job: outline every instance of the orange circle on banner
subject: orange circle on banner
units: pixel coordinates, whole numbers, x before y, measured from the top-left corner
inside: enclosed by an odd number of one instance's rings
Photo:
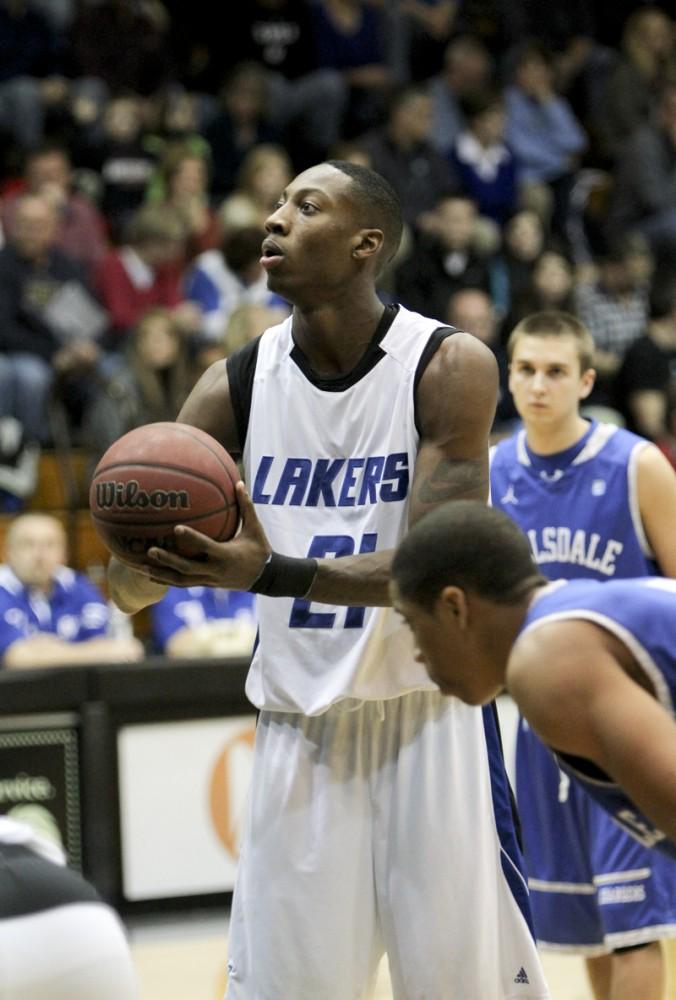
[[[209,796],[211,817],[214,828],[222,844],[233,859],[237,862],[239,834],[236,817],[233,810],[231,770],[231,760],[234,749],[242,745],[252,750],[255,738],[255,727],[252,726],[238,733],[227,742],[217,759],[212,772]]]

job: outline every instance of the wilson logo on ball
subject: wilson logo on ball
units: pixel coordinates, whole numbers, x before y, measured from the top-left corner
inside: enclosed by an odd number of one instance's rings
[[[189,509],[191,505],[188,490],[168,490],[156,489],[148,491],[143,489],[137,480],[130,480],[123,482],[112,480],[107,480],[96,484],[95,490],[96,504],[99,509],[145,509],[149,508],[158,509]]]

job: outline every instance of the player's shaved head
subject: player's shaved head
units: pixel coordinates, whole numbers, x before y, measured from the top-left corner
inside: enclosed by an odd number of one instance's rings
[[[382,230],[384,237],[383,261],[387,262],[395,255],[401,241],[403,229],[403,221],[400,203],[396,193],[388,181],[381,175],[369,167],[348,161],[336,160],[328,160],[327,164],[348,176],[352,182],[350,194],[354,203],[358,220],[363,228],[376,228]]]
[[[432,608],[445,586],[455,586],[501,604],[518,604],[533,585],[545,581],[536,568],[527,538],[513,520],[502,512],[479,501],[450,501],[428,514],[415,524],[400,544],[392,563],[392,577],[402,598],[428,610]]]

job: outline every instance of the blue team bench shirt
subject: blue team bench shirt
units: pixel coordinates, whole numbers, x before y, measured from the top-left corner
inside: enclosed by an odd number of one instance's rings
[[[66,567],[59,567],[54,577],[51,593],[47,595],[27,587],[21,582],[9,566],[3,564],[0,568],[0,659],[4,657],[7,650],[15,641],[28,638],[39,633],[52,634],[65,641],[80,642],[105,635],[109,626],[110,610],[103,596],[85,576]]]
[[[255,623],[255,595],[247,592],[233,591],[217,588],[199,586],[187,588],[170,587],[164,597],[151,608],[152,636],[154,648],[159,652],[164,652],[167,642],[176,632],[185,627],[196,627],[206,622],[221,619],[243,618]]]
[[[653,576],[631,580],[599,581],[586,580],[560,581],[549,585],[532,604],[524,621],[521,633],[549,620],[582,619],[596,623],[617,637],[629,650],[652,683],[659,703],[673,718],[676,693],[676,581]],[[615,820],[621,827],[647,847],[654,847],[676,859],[676,843],[659,830],[636,806],[621,788],[588,761],[558,752],[552,748],[561,769],[582,786]]]

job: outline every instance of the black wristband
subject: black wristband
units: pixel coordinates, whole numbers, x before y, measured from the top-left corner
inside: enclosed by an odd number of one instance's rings
[[[302,558],[290,557],[271,552],[260,574],[249,588],[250,592],[267,596],[278,597],[306,597],[313,583],[317,570],[317,560],[313,558]]]

